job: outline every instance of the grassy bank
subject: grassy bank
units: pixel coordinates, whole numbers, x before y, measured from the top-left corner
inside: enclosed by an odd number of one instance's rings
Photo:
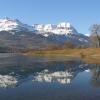
[[[33,50],[26,52],[28,53],[24,53],[24,55],[33,56],[66,56],[79,57],[100,57],[100,48],[87,48],[85,49],[70,49],[56,50],[37,50],[37,51],[35,50],[31,51]]]

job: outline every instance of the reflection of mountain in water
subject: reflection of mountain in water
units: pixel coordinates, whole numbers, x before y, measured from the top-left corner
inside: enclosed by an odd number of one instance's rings
[[[74,78],[75,78],[77,74],[86,70],[89,69],[91,70],[92,69],[96,66],[92,65],[90,65],[86,64],[81,61],[77,62],[79,61],[70,60],[66,61],[65,59],[61,61],[57,61],[55,60],[53,61],[49,59],[49,61],[47,58],[33,57],[35,58],[22,56],[16,55],[9,55],[11,56],[6,56],[0,57],[0,87],[4,87],[6,88],[10,87],[14,87],[18,86],[23,83],[30,80],[34,82],[46,82],[51,83],[56,82],[62,84],[67,84],[71,83]]]
[[[36,76],[34,77],[33,82],[36,82],[34,81],[39,82],[47,82],[52,83],[53,82],[57,82],[61,84],[70,84],[72,80],[73,79],[74,79],[76,75],[80,72],[85,71],[87,69],[88,69],[89,66],[86,64],[80,64],[78,65],[74,63],[72,67],[72,63],[71,65],[65,65],[65,66],[64,70],[63,68],[59,70],[53,71],[48,70],[44,70],[41,72],[37,72]]]
[[[57,82],[63,84],[70,83],[73,77],[73,73],[71,72],[63,71],[59,71],[51,73],[50,74],[49,70],[45,70],[41,72],[37,74],[38,75],[34,77],[36,78],[32,81],[35,82],[33,81],[42,82],[49,82],[49,83],[53,82]]]
[[[11,87],[15,87],[17,84],[17,79],[15,77],[8,75],[0,75],[0,87],[5,87],[3,88]]]

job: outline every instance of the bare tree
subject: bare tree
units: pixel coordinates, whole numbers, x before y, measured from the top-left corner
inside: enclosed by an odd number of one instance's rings
[[[93,43],[97,46],[95,47],[100,47],[100,24],[95,24],[90,27],[91,34],[90,38],[91,36],[92,43]]]

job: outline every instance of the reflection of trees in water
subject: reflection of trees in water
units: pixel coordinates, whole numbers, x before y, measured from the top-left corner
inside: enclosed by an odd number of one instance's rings
[[[100,87],[100,65],[96,65],[98,64],[94,65],[93,69],[91,69],[92,77],[92,82],[91,80],[92,85],[96,87]]]

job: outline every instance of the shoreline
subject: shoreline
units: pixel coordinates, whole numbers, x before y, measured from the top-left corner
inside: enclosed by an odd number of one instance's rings
[[[32,50],[22,54],[25,54],[23,55],[32,56],[64,56],[77,57],[84,57],[82,58],[87,57],[100,57],[100,48],[86,48],[84,49],[68,49],[54,50],[33,50],[32,52]]]

